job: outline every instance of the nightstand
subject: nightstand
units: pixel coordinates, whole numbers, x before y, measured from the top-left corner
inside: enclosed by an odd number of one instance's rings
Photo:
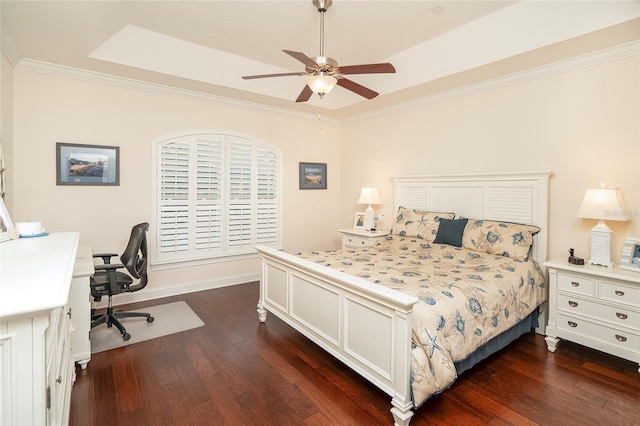
[[[369,246],[373,245],[376,241],[381,241],[388,235],[388,231],[383,231],[379,230],[375,231],[368,231],[351,228],[347,229],[340,229],[339,231],[342,235],[342,249]]]
[[[560,339],[566,339],[623,358],[640,363],[640,272],[629,271],[615,267],[607,267],[592,265],[575,265],[568,263],[567,257],[550,260],[545,263],[549,271],[549,317],[545,338],[549,351],[554,352]]]

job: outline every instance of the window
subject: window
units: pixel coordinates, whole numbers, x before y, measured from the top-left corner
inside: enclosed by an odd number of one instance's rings
[[[155,264],[206,259],[254,252],[253,245],[262,244],[280,248],[281,242],[281,209],[280,190],[281,162],[279,152],[265,144],[234,135],[204,132],[183,134],[154,140],[154,174],[155,182],[154,207],[155,223],[152,227],[155,242],[152,254]]]

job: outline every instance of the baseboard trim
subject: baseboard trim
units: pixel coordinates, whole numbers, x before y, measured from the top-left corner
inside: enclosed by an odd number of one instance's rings
[[[225,287],[252,282],[260,280],[260,274],[250,274],[238,276],[230,277],[224,279],[183,284],[175,286],[155,289],[151,288],[132,293],[118,295],[113,300],[114,306],[127,304],[158,299],[166,297]],[[108,299],[106,297],[100,302],[92,302],[92,308],[106,308]]]

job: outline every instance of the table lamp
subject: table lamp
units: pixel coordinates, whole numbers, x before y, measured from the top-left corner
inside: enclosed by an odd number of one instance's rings
[[[624,206],[619,188],[605,188],[606,184],[601,184],[601,188],[595,189],[587,189],[583,200],[576,214],[576,217],[590,219],[596,219],[600,221],[591,230],[591,255],[590,264],[612,267],[613,265],[610,259],[610,246],[612,230],[605,224],[605,220],[624,221],[628,220],[629,216]]]
[[[372,205],[377,205],[382,204],[380,193],[378,188],[369,186],[367,187],[363,187],[359,198],[356,204],[365,204],[369,205],[365,212],[363,224],[363,229],[368,231],[374,229],[375,229],[374,220],[375,214]]]

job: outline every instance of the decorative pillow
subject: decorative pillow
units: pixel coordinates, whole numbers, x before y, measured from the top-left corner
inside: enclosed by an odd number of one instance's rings
[[[433,242],[438,230],[439,223],[442,218],[453,219],[455,213],[450,213],[430,212],[422,210],[399,207],[394,225],[389,233],[409,237],[414,237]]]
[[[458,219],[454,220],[450,219],[441,219],[435,240],[434,241],[435,244],[446,244],[458,247],[461,247],[463,233],[467,224],[468,219]]]
[[[526,261],[528,258],[534,235],[540,231],[540,227],[515,223],[484,220],[477,220],[469,219],[463,234],[462,243],[463,247],[474,250],[503,256]]]

